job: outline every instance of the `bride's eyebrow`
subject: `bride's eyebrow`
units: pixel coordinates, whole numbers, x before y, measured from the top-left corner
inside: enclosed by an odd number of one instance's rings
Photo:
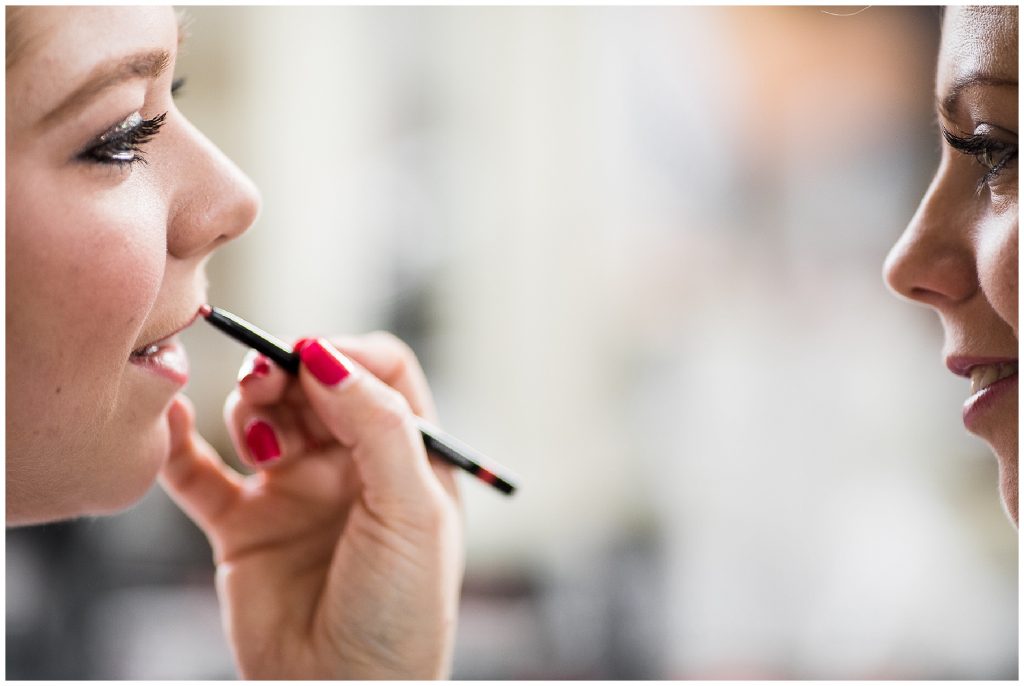
[[[166,50],[158,49],[109,60],[100,64],[94,68],[82,83],[55,108],[39,120],[37,127],[47,127],[66,117],[72,112],[82,107],[89,101],[105,90],[124,81],[137,78],[156,79],[170,64],[170,55]]]

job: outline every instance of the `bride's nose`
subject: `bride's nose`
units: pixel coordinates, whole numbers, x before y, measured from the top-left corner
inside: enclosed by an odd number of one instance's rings
[[[211,142],[182,117],[178,117],[179,135],[174,138],[176,163],[174,167],[178,176],[172,200],[167,241],[168,253],[180,259],[205,256],[225,243],[241,235],[253,224],[259,212],[260,204],[259,193],[250,179]]]

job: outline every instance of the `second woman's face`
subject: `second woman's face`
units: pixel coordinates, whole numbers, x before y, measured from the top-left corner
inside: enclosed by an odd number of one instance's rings
[[[945,357],[951,372],[972,379],[963,417],[966,427],[989,443],[998,459],[1003,500],[1015,522],[1018,517],[1018,374],[1018,169],[1017,164],[1018,86],[1017,8],[949,8],[945,15],[937,78],[938,117],[945,132],[941,164],[917,212],[887,260],[885,277],[900,294],[935,308],[945,329]]]
[[[248,229],[258,212],[258,197],[251,183],[177,111],[170,95],[179,34],[175,16],[169,8],[98,7],[9,9],[6,111],[7,227],[7,523],[23,523],[114,511],[135,501],[151,486],[168,448],[167,407],[186,379],[182,350],[171,336],[192,321],[205,298],[204,264],[214,249]]]

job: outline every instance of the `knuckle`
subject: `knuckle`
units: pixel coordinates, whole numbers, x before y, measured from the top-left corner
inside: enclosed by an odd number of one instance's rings
[[[423,504],[423,508],[418,517],[418,521],[423,530],[433,537],[441,537],[458,521],[451,502],[440,494],[435,497],[431,497]]]
[[[390,388],[382,385],[378,390],[375,401],[370,409],[368,421],[379,430],[394,430],[404,428],[412,420],[412,413],[409,405],[404,396]]]
[[[370,341],[382,346],[392,347],[396,348],[402,345],[404,343],[398,337],[389,331],[380,329],[367,333],[366,338]]]
[[[376,345],[387,351],[394,360],[394,363],[404,369],[415,363],[417,359],[414,351],[406,342],[391,332],[383,330],[378,330],[368,334],[367,338]]]

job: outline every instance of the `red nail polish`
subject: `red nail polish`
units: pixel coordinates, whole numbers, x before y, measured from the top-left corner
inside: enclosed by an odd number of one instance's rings
[[[296,341],[293,347],[293,352],[301,355],[301,351],[307,346],[311,343],[317,339],[311,338],[301,338],[297,341]]]
[[[255,357],[249,370],[239,379],[239,383],[243,384],[255,378],[262,378],[268,376],[271,370],[269,360],[260,354],[259,356]]]
[[[255,419],[246,426],[244,433],[246,442],[255,461],[259,463],[263,463],[275,459],[282,454],[273,428],[263,420]]]
[[[269,375],[271,369],[269,360],[262,356],[258,356],[253,365],[252,373],[258,377],[264,377]]]
[[[320,382],[330,387],[338,384],[350,375],[351,371],[345,358],[323,339],[303,339],[297,346],[296,350],[299,354],[303,363]]]

